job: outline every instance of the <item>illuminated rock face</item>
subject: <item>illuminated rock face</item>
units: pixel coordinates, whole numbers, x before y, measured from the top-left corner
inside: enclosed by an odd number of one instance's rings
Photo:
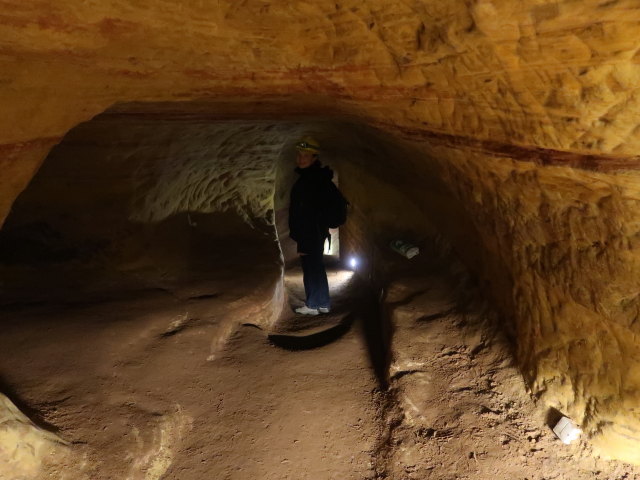
[[[44,464],[54,455],[63,457],[69,453],[64,447],[66,443],[55,435],[37,427],[8,399],[0,393],[0,411],[2,415],[0,419],[0,474],[2,478],[37,478]]]
[[[193,6],[150,0],[133,6],[126,2],[29,2],[7,0],[0,23],[0,168],[0,218],[4,218],[49,151],[71,128],[119,102],[173,102],[173,112],[207,112],[212,119],[301,114],[316,117],[335,115],[385,130],[400,152],[378,160],[370,170],[407,194],[425,218],[415,218],[440,230],[482,281],[516,334],[519,362],[534,392],[578,421],[606,454],[639,463],[640,350],[637,339],[640,304],[638,239],[640,184],[636,151],[640,143],[637,51],[640,11],[635,2],[464,1],[403,3],[385,1],[311,2],[200,2]],[[354,191],[363,208],[368,198]]]

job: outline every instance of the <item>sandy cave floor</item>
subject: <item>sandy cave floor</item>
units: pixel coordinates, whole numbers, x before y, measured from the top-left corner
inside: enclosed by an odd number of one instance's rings
[[[44,478],[71,479],[302,479],[545,479],[640,479],[637,468],[591,458],[585,443],[564,447],[545,425],[547,410],[533,404],[512,361],[507,343],[480,308],[456,304],[460,288],[436,273],[427,275],[422,268],[396,271],[387,289],[381,312],[374,299],[349,272],[333,269],[330,276],[335,306],[331,315],[300,320],[287,311],[270,333],[250,325],[239,326],[216,359],[207,361],[216,327],[216,311],[224,311],[224,294],[196,303],[158,291],[133,299],[66,306],[14,307],[3,312],[4,331],[0,341],[0,372],[3,390],[35,420],[73,443],[67,454],[50,460]],[[298,304],[302,297],[300,269],[291,269],[285,277],[291,303]],[[389,390],[385,391],[384,369],[390,371]],[[235,309],[251,308],[235,298]]]

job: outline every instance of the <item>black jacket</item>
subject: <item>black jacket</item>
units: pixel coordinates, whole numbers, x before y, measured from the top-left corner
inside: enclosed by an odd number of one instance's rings
[[[308,167],[303,169],[297,168],[295,170],[300,176],[293,186],[290,194],[289,217],[289,227],[290,237],[297,242],[298,252],[307,254],[322,253],[325,240],[329,235],[329,230],[326,225],[322,225],[321,216],[321,210],[325,203],[330,190],[333,172],[329,167],[323,167],[319,160]]]

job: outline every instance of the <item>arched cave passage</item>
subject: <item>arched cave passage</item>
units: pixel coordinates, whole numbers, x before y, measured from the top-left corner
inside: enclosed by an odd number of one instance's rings
[[[446,138],[434,146],[392,135],[343,115],[311,117],[267,114],[245,117],[207,112],[201,107],[183,111],[160,104],[124,104],[74,128],[53,151],[15,204],[0,233],[3,284],[0,303],[6,316],[2,389],[47,432],[29,428],[29,420],[22,418],[25,441],[42,447],[13,465],[35,478],[42,469],[59,476],[65,468],[76,478],[201,478],[213,474],[242,479],[305,474],[312,478],[424,477],[435,468],[433,458],[440,458],[438,479],[458,470],[483,478],[498,467],[504,475],[517,476],[548,468],[562,474],[567,453],[554,452],[553,436],[544,428],[545,407],[531,403],[503,332],[517,341],[519,359],[526,368],[533,337],[508,315],[497,328],[496,317],[477,295],[510,291],[513,279],[502,251],[487,249],[480,224],[491,221],[499,241],[510,241],[504,197],[473,182],[479,167],[452,153],[458,171],[444,169],[437,156],[450,149]],[[283,259],[293,258],[285,226],[288,191],[293,179],[293,144],[304,133],[319,138],[323,161],[339,172],[341,188],[352,203],[348,225],[341,229],[341,249],[346,256],[358,255],[362,282],[345,292],[359,299],[353,328],[322,348],[304,350],[274,348],[266,336],[288,336],[278,323],[289,308],[282,281]],[[410,262],[388,250],[388,242],[397,237],[420,245],[422,254]],[[375,378],[371,350],[383,355],[389,390],[382,392]],[[527,163],[516,172],[512,195],[536,175]],[[489,297],[504,313],[519,311],[510,294]],[[569,471],[593,479],[595,468],[582,456]],[[525,444],[532,460],[504,466],[503,455],[521,456]],[[455,442],[454,452],[440,456],[443,443]],[[357,289],[366,284],[376,295],[358,295]],[[489,209],[469,209],[469,198]],[[488,176],[498,184],[500,165]],[[473,291],[468,268],[481,288]],[[82,444],[61,446],[60,439]]]
[[[345,251],[362,257],[362,269],[372,276],[374,264],[391,239],[408,238],[424,247],[440,236],[430,217],[436,214],[436,221],[453,217],[452,223],[466,223],[464,210],[446,197],[446,192],[427,168],[419,168],[421,153],[378,130],[342,117],[321,117],[313,119],[226,119],[202,113],[161,112],[168,107],[152,104],[146,107],[121,105],[73,129],[51,152],[28,188],[16,202],[3,227],[1,253],[4,264],[13,267],[38,263],[40,271],[69,264],[77,274],[61,277],[52,285],[46,275],[13,278],[2,293],[4,305],[43,301],[53,299],[69,301],[89,293],[77,289],[87,288],[108,296],[110,290],[124,292],[129,288],[172,288],[170,280],[198,279],[194,272],[234,271],[223,262],[242,258],[241,238],[251,243],[262,236],[269,245],[279,230],[285,259],[296,257],[287,236],[286,214],[289,191],[294,179],[294,141],[306,133],[321,139],[323,161],[344,177],[341,185],[352,205],[349,224],[344,227]],[[202,230],[209,242],[221,237],[220,245],[202,250],[192,248],[190,234]],[[210,264],[192,256],[194,251],[211,255]],[[273,260],[274,253],[265,254],[256,244],[251,247],[261,253],[255,257]],[[163,264],[166,271],[147,271],[151,264]],[[110,278],[119,272],[132,278]],[[43,281],[50,288],[38,288],[37,281]],[[476,242],[470,234],[466,241]]]
[[[348,225],[343,228],[342,249],[359,257],[361,276],[381,287],[377,272],[396,254],[388,251],[388,241],[398,237],[421,245],[425,261],[431,256],[436,232],[424,212],[399,187],[421,172],[412,171],[410,150],[383,133],[341,117],[226,119],[210,114],[182,112],[162,113],[163,105],[121,105],[73,129],[51,152],[35,177],[16,202],[0,233],[0,258],[4,281],[0,299],[7,326],[2,348],[9,359],[2,367],[3,391],[39,424],[66,441],[87,443],[87,448],[64,450],[53,464],[35,454],[16,467],[27,473],[44,465],[56,475],[64,465],[79,476],[114,478],[146,471],[177,478],[185,468],[194,476],[227,471],[231,465],[210,466],[210,455],[218,456],[232,428],[244,428],[258,432],[271,410],[289,411],[312,399],[316,402],[312,425],[330,432],[326,447],[352,453],[332,453],[337,463],[323,474],[363,475],[386,469],[381,457],[367,452],[383,448],[378,426],[384,411],[370,393],[379,389],[373,370],[386,382],[389,374],[388,332],[382,331],[376,297],[356,291],[367,282],[348,288],[335,317],[306,325],[288,315],[282,280],[283,260],[292,260],[292,242],[287,239],[286,210],[293,177],[294,142],[304,134],[314,135],[322,144],[322,160],[341,175],[341,187],[352,203]],[[290,466],[291,472],[320,468],[312,436],[303,440],[297,454],[271,445],[278,433],[250,435],[261,447],[252,458],[260,463],[274,456],[262,469],[239,469],[240,476],[282,472],[277,455],[297,455],[301,466]],[[267,335],[293,360],[283,361],[277,378],[261,362],[271,363]],[[313,350],[316,360],[299,363],[293,352],[318,338],[335,351]],[[326,364],[327,356],[341,359],[337,366],[315,373],[324,378],[317,382],[300,373]],[[214,401],[236,402],[232,415],[212,415],[206,411]],[[332,427],[335,418],[357,422],[368,438],[358,438],[357,432]],[[217,426],[227,432],[211,444],[187,441],[186,431],[209,439]],[[264,400],[289,381],[300,385],[300,393]],[[297,429],[307,421],[298,414],[275,423],[277,428]],[[229,449],[228,465],[247,453],[248,443]],[[254,397],[244,403],[260,412],[257,419],[242,414],[242,394]],[[50,440],[39,431],[30,431],[28,443]],[[352,297],[370,302],[363,311],[354,312]],[[390,298],[391,302],[416,290],[423,281]],[[194,466],[184,451],[195,450],[200,463]],[[406,368],[396,361],[392,375],[403,376]],[[83,470],[76,461],[82,455],[89,459]],[[331,284],[345,283],[336,271]],[[81,412],[87,408],[94,413],[89,420]],[[328,341],[314,333],[329,331]],[[259,326],[258,333],[241,325]],[[202,424],[193,415],[207,417]],[[237,372],[224,371],[231,365]]]

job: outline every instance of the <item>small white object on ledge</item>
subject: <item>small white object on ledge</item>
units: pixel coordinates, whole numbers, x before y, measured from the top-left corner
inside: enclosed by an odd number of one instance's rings
[[[566,444],[570,444],[579,438],[582,432],[580,428],[571,420],[567,417],[563,416],[558,422],[553,429],[553,431],[556,435],[562,442]]]
[[[395,240],[390,243],[391,250],[392,249],[401,255],[402,255],[408,259],[411,259],[419,254],[419,248],[409,243],[405,242],[401,240]]]

